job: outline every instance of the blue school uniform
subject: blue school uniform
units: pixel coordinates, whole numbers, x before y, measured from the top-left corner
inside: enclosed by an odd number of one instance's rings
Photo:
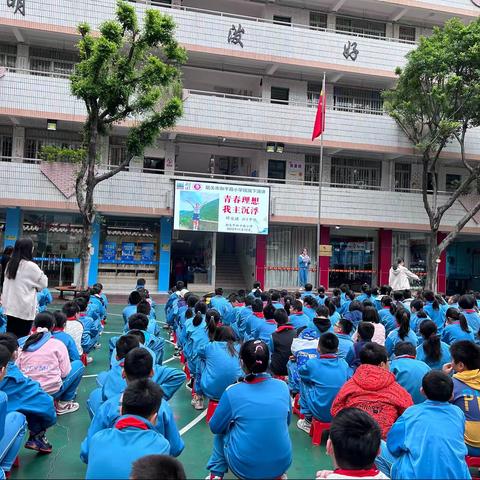
[[[431,369],[436,370],[441,370],[444,364],[449,363],[451,360],[450,350],[448,345],[441,341],[441,355],[439,360],[435,362],[430,359],[427,359],[426,355],[424,350],[423,343],[417,347],[417,354],[416,359],[425,362]]]
[[[228,386],[233,384],[244,375],[240,364],[239,355],[240,346],[236,343],[234,347],[237,354],[232,356],[228,349],[228,343],[216,341],[210,342],[199,350],[198,355],[201,360],[199,392],[207,397],[218,401],[225,390]]]
[[[208,333],[206,329],[206,323],[204,318],[198,326],[193,326],[193,319],[187,319],[185,326],[185,342],[183,350],[188,362],[188,366],[191,373],[195,374],[199,372],[198,367],[198,353],[200,349],[209,343]]]
[[[414,332],[418,334],[420,325],[424,320],[427,320],[427,318],[419,318],[418,316],[418,312],[412,312],[410,318],[410,327]]]
[[[103,299],[98,295],[91,295],[89,299],[89,311],[94,319],[103,320],[106,318],[107,314],[105,304],[104,306]]]
[[[170,446],[167,440],[157,432],[152,424],[142,417],[131,415],[124,415],[119,418],[114,427],[100,431],[92,437],[87,454],[88,465],[85,479],[129,479],[133,462],[144,456],[154,454],[161,454],[170,455]],[[121,423],[133,425],[123,427]]]
[[[92,317],[88,316],[84,313],[81,313],[78,320],[83,326],[83,331],[81,341],[81,345],[84,353],[88,353],[93,350],[93,349],[98,342],[101,329],[101,324],[99,320],[95,321]]]
[[[418,338],[413,330],[409,330],[408,334],[403,339],[399,337],[399,328],[394,329],[387,337],[385,343],[385,347],[390,358],[393,355],[394,349],[397,343],[402,342],[406,342],[410,343],[416,347],[418,343]]]
[[[340,309],[338,311],[342,317],[344,315],[349,311],[349,307],[352,301],[349,299],[342,302]]]
[[[270,341],[271,335],[277,329],[277,325],[275,320],[264,320],[258,324],[256,329],[252,333],[252,339],[259,339],[263,341],[268,345]]]
[[[366,300],[370,300],[371,298],[366,293],[362,293],[356,297],[356,301],[363,303]]]
[[[408,408],[396,421],[389,432],[387,438],[387,445],[389,452],[397,458],[392,467],[392,479],[467,479],[471,478],[470,474],[465,462],[467,451],[464,441],[465,416],[459,408],[447,402],[442,402],[427,400],[422,403]]]
[[[114,425],[121,416],[121,402],[122,394],[118,394],[103,403],[95,414],[90,425],[86,436],[81,445],[80,459],[86,463],[88,459],[89,445],[92,438],[99,431],[113,427]],[[153,429],[163,436],[170,443],[170,455],[176,457],[180,455],[184,449],[184,443],[180,435],[174,419],[173,411],[166,400],[162,399],[158,414],[157,422]]]
[[[332,330],[330,331],[333,331],[333,327],[341,318],[340,312],[336,311],[331,315],[329,317],[331,324]]]
[[[349,365],[353,362],[355,355],[353,344],[353,340],[351,338],[348,334],[336,333],[336,335],[339,341],[338,352],[338,356],[346,361]]]
[[[303,327],[307,327],[308,324],[310,320],[308,316],[302,312],[292,313],[289,318],[289,323],[294,326],[295,329],[297,330]]]
[[[434,310],[432,302],[425,302],[424,310],[432,321],[436,324],[439,334],[441,334],[443,330],[446,317],[445,312],[440,305],[439,310]]]
[[[291,350],[295,361],[290,360],[287,362],[288,380],[289,390],[294,393],[298,393],[300,390],[300,377],[298,373],[299,368],[305,364],[310,358],[318,358],[319,354],[317,350],[318,344],[319,333],[317,329],[310,329],[306,328],[301,332],[297,338],[293,339]]]
[[[251,312],[249,316],[246,318],[244,340],[248,340],[253,338],[253,334],[260,324],[265,321],[264,316],[262,312]]]
[[[258,479],[269,479],[278,478],[289,469],[292,461],[292,447],[288,427],[291,415],[290,391],[284,381],[273,379],[266,373],[257,376],[250,382],[242,382],[231,386],[226,389],[209,424],[211,431],[215,434],[214,449],[206,468],[213,474],[223,476],[229,467],[238,478]]]
[[[231,303],[230,305],[231,307],[222,318],[221,321],[222,325],[227,326],[229,326],[235,323],[237,318],[238,312],[237,307],[234,307]]]
[[[122,314],[125,325],[128,325],[128,320],[130,317],[131,316],[137,313],[137,305],[128,305],[123,309]]]
[[[380,321],[385,327],[386,333],[387,335],[396,328],[396,321],[394,315],[392,315],[390,311],[390,307],[384,307],[377,313],[379,313]]]
[[[80,356],[78,350],[72,337],[63,330],[54,330],[52,333],[53,337],[61,341],[66,347],[69,355],[70,363],[76,360],[80,360]]]
[[[302,414],[310,415],[323,422],[330,422],[332,418],[330,411],[333,402],[340,389],[351,376],[351,370],[345,360],[334,354],[321,355],[317,358],[309,359],[298,371],[301,380],[300,385],[300,402]]]
[[[475,340],[473,331],[471,327],[469,332],[465,332],[461,327],[459,322],[455,322],[446,325],[442,333],[442,341],[450,345],[451,345],[457,341],[464,340],[468,340],[474,342]]]
[[[462,312],[465,316],[468,324],[473,331],[474,335],[478,333],[480,329],[480,315],[474,310],[462,310]]]
[[[6,331],[7,322],[7,318],[5,314],[4,313],[3,307],[0,304],[0,333],[5,333]]]
[[[407,390],[410,394],[415,404],[423,403],[426,399],[426,398],[420,391],[422,384],[423,377],[432,369],[424,362],[416,359],[415,357],[407,355],[403,355],[394,358],[390,363],[390,371],[395,375],[397,383]]]
[[[226,298],[222,296],[216,295],[211,298],[210,303],[210,308],[217,310],[217,311],[220,315],[222,319],[232,310],[233,310],[233,306],[230,303]]]
[[[37,293],[37,298],[38,312],[45,312],[49,304],[53,302],[53,298],[48,288],[46,288]]]
[[[303,313],[308,317],[310,321],[314,321],[313,320],[316,316],[316,310],[312,308],[307,305],[305,305],[303,309]]]

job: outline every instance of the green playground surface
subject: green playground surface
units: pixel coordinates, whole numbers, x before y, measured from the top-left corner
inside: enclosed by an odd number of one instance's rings
[[[56,425],[48,430],[47,436],[55,450],[49,455],[44,455],[22,448],[20,452],[20,468],[12,470],[11,479],[81,479],[85,478],[86,466],[79,458],[80,445],[86,434],[90,421],[86,406],[88,395],[96,386],[96,374],[107,369],[109,364],[108,343],[109,338],[123,331],[123,320],[121,314],[124,305],[110,305],[108,319],[101,341],[101,348],[93,352],[94,362],[87,367],[78,392],[77,400],[80,404],[80,409],[74,413],[60,416]],[[174,412],[176,422],[185,443],[185,448],[179,459],[183,464],[189,479],[203,479],[207,474],[206,465],[212,449],[213,437],[204,418],[205,411],[195,411],[190,403],[191,393],[182,386],[169,402]],[[287,474],[290,479],[312,479],[318,469],[332,468],[331,460],[325,453],[325,435],[321,446],[314,447],[309,436],[296,427],[297,416],[293,416],[290,431],[293,448],[293,463]],[[182,368],[178,359],[172,356],[174,350],[172,345],[166,341],[164,362],[167,366]],[[157,320],[163,324],[163,305],[158,305],[157,310]],[[265,443],[269,442],[268,432],[265,432]],[[162,335],[168,340],[167,332],[162,329]],[[235,478],[230,472],[225,478]],[[59,308],[62,304],[56,304],[52,309]],[[260,457],[263,452],[257,452]]]

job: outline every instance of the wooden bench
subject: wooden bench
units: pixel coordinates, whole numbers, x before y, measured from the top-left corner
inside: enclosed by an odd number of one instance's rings
[[[66,292],[71,293],[73,293],[74,298],[76,297],[78,293],[82,292],[82,289],[79,288],[74,286],[58,286],[54,288],[60,292],[59,297],[59,299],[63,300],[65,299],[64,295]]]

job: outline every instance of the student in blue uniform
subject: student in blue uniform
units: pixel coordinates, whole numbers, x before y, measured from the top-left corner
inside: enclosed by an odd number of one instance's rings
[[[122,398],[121,416],[116,422],[114,427],[103,430],[95,434],[90,441],[87,459],[88,465],[85,479],[129,479],[133,462],[146,455],[153,454],[170,454],[170,445],[163,435],[154,430],[158,419],[158,413],[162,400],[163,393],[161,388],[150,380],[144,379],[132,382],[125,391]]]
[[[373,324],[369,322],[362,321],[358,324],[357,335],[357,341],[353,344],[354,352],[354,356],[351,362],[351,368],[356,369],[361,364],[360,357],[360,352],[365,344],[371,342],[375,332],[375,328]],[[371,307],[375,312],[376,313],[375,307]]]
[[[283,309],[284,307],[280,300],[281,297],[279,292],[277,291],[275,291],[271,293],[271,302],[275,309]]]
[[[301,298],[304,299],[308,296],[312,296],[311,297],[316,299],[316,296],[313,289],[313,285],[310,283],[306,283],[304,286],[304,290],[305,291],[301,292]]]
[[[398,342],[395,346],[394,350],[395,358],[389,363],[390,370],[395,376],[397,382],[410,393],[412,399],[415,404],[421,403],[425,400],[425,396],[420,391],[422,384],[423,377],[432,369],[424,362],[416,359],[416,347],[408,342]]]
[[[325,301],[328,297],[327,298],[325,287],[321,285],[321,286],[318,287],[317,292],[318,292],[317,297],[317,301],[319,305],[324,305]]]
[[[140,294],[137,290],[135,290],[130,293],[128,300],[128,304],[123,310],[122,314],[125,325],[129,324],[128,323],[128,319],[134,314],[137,313],[137,307],[138,303],[142,300],[142,296]]]
[[[459,408],[449,403],[453,393],[453,381],[449,376],[440,371],[432,371],[423,377],[422,390],[426,397],[426,401],[408,408],[397,420],[389,431],[386,444],[383,441],[381,454],[376,463],[383,472],[394,480],[399,479],[419,480],[424,479],[467,479],[471,478],[465,459],[467,451],[463,438],[465,426],[465,416]]]
[[[364,304],[355,300],[354,300],[349,303],[347,311],[343,313],[343,317],[351,321],[355,328],[356,328],[363,318]]]
[[[475,308],[477,307],[476,301],[474,295],[462,295],[459,299],[459,306],[460,310],[465,316],[469,325],[473,331],[474,335],[478,336],[480,328],[480,316]],[[477,343],[478,341],[476,337]]]
[[[441,335],[444,326],[445,320],[445,311],[442,309],[440,304],[434,293],[432,291],[426,290],[423,294],[425,301],[424,310],[427,314],[430,319],[436,324],[439,334]]]
[[[104,292],[103,291],[103,285],[100,283],[96,283],[92,286],[98,290],[100,298],[102,299],[105,309],[109,309],[108,308],[109,303],[108,298]]]
[[[175,329],[177,337],[177,346],[182,350],[185,340],[185,325],[187,318],[193,317],[194,313],[195,305],[199,302],[199,298],[193,294],[189,293],[185,294],[186,300],[186,306],[179,308],[177,317],[176,318],[173,327]]]
[[[381,300],[382,309],[379,312],[380,322],[384,325],[387,337],[391,331],[395,330],[396,324],[395,318],[396,308],[392,298],[388,296],[384,296]]]
[[[83,332],[81,340],[81,344],[83,351],[83,353],[88,354],[94,349],[98,342],[102,328],[101,323],[101,317],[99,316],[96,320],[93,318],[87,315],[87,308],[88,304],[85,297],[78,297],[75,301],[79,308],[79,315],[78,320],[83,326]]]
[[[274,317],[276,310],[272,303],[270,301],[263,309],[264,316],[264,320],[262,322],[258,322],[256,328],[252,332],[252,339],[259,339],[267,343],[269,342],[271,334],[276,330],[277,326]]]
[[[433,370],[442,370],[443,365],[450,362],[450,355],[449,346],[445,343],[441,341],[436,325],[432,320],[424,320],[420,325],[420,333],[423,339],[423,343],[417,347],[417,359],[424,362]]]
[[[229,468],[238,478],[259,479],[276,479],[286,473],[292,462],[292,447],[288,427],[291,416],[291,407],[289,390],[285,382],[271,378],[266,372],[269,365],[269,351],[267,345],[259,340],[250,340],[243,344],[240,353],[243,368],[246,374],[244,381],[231,386],[225,391],[209,424],[211,431],[215,434],[213,451],[207,466],[211,479],[221,479]]]
[[[18,348],[18,343],[16,337],[8,333],[4,334],[0,334],[0,345],[5,347],[8,351],[10,356],[8,358],[4,355],[0,362],[0,368],[6,368],[6,373],[4,377],[0,382],[0,390],[8,395],[7,412],[21,412],[27,419],[29,431],[29,438],[25,445],[25,448],[34,450],[44,454],[51,453],[53,448],[45,436],[47,429],[56,423],[56,413],[52,397],[43,391],[38,383],[25,376],[14,363],[15,354]]]
[[[252,301],[251,312],[245,320],[245,331],[244,340],[253,339],[253,333],[256,329],[264,320],[263,306],[263,302],[258,297]]]
[[[132,480],[148,480],[157,479],[180,480],[186,480],[186,475],[182,464],[176,459],[170,456],[157,454],[144,456],[133,463],[130,478]]]
[[[107,311],[103,299],[101,295],[101,289],[96,285],[90,288],[90,295],[88,305],[87,314],[95,320],[101,321],[102,325],[105,321],[107,316]]]
[[[345,301],[341,302],[341,306],[339,312],[341,316],[343,316],[348,312],[349,312],[350,305],[355,299],[355,293],[349,290],[344,293],[344,300]]]
[[[304,303],[303,313],[308,316],[310,320],[314,320],[313,319],[316,315],[316,310],[318,307],[318,303],[314,297],[312,296],[307,296],[303,299]]]
[[[423,301],[419,299],[414,299],[410,304],[410,313],[411,311],[410,323],[411,329],[415,331],[415,333],[419,334],[419,328],[420,324],[424,319],[428,319],[428,315],[423,310],[424,305]]]
[[[450,345],[457,341],[466,340],[475,341],[473,330],[470,327],[464,314],[458,311],[458,309],[450,307],[446,312],[446,322],[445,327],[442,333],[442,341]]]
[[[86,437],[82,443],[80,457],[85,463],[88,458],[89,444],[94,435],[98,432],[105,429],[113,427],[120,416],[121,404],[123,392],[113,396],[103,403],[95,414],[89,427]],[[147,379],[152,379],[153,371],[153,360],[146,350],[138,347],[130,351],[125,358],[123,368],[123,373],[126,383],[126,388],[136,380]],[[158,411],[158,420],[155,426],[155,430],[166,438],[170,444],[171,449],[169,453],[173,456],[179,456],[184,448],[184,443],[179,434],[174,418],[173,413],[167,401],[163,398]]]
[[[289,324],[289,318],[287,313],[284,308],[275,310],[274,317],[277,327],[275,331],[271,335],[268,343],[271,354],[270,372],[274,375],[284,377],[288,375],[287,366],[289,359],[292,354],[291,349],[293,341],[297,334],[297,333],[293,325]]]
[[[294,327],[297,330],[301,328],[307,327],[310,319],[303,311],[303,305],[301,301],[295,300],[292,305],[292,311],[290,314],[290,322]]]
[[[327,298],[325,301],[324,305],[327,309],[328,307],[329,314],[329,318],[333,329],[333,325],[334,325],[341,319],[341,315],[340,314],[337,310],[337,304],[334,302],[338,301],[338,297],[334,298]],[[318,315],[318,308],[317,310],[317,317]]]
[[[339,357],[344,359],[349,364],[353,363],[354,357],[354,352],[353,341],[351,337],[351,333],[353,332],[353,326],[352,322],[346,319],[342,318],[334,326],[334,334],[339,338],[338,355]]]
[[[369,285],[365,283],[361,287],[361,294],[356,297],[356,300],[360,302],[364,302],[366,300],[370,300],[371,298],[371,290]]]
[[[72,337],[64,331],[66,326],[67,318],[63,312],[59,311],[53,312],[55,322],[55,326],[52,332],[53,337],[61,341],[66,346],[69,356],[70,362],[72,362],[81,359],[74,341]]]
[[[146,315],[149,320],[148,325],[146,330],[150,335],[159,336],[160,334],[160,325],[157,323],[155,314],[150,304],[147,300],[142,300],[137,304],[136,313],[140,313]],[[128,323],[125,327],[124,332],[128,331]]]
[[[243,341],[245,337],[245,333],[247,320],[252,314],[252,303],[254,299],[252,296],[248,295],[243,298],[243,306],[238,308],[238,312],[236,314],[236,319],[235,323],[231,325],[239,341]]]
[[[385,343],[385,347],[390,358],[392,356],[394,351],[395,345],[399,342],[408,342],[416,347],[418,342],[417,337],[414,331],[410,329],[410,314],[407,310],[402,308],[396,311],[395,317],[397,328],[389,333],[386,339]]]
[[[53,298],[48,288],[46,288],[37,293],[37,297],[38,313],[43,312],[47,309],[48,305],[52,303],[53,302]]]
[[[300,379],[300,400],[301,412],[305,415],[304,419],[298,419],[297,427],[309,434],[312,418],[325,422],[330,422],[332,418],[330,411],[333,401],[340,389],[351,376],[351,370],[346,361],[338,356],[338,350],[339,342],[337,336],[331,333],[325,333],[320,338],[318,342],[318,349],[319,357],[308,360],[304,365],[299,368],[298,372]]]
[[[223,288],[215,288],[215,295],[210,299],[210,303],[209,307],[213,309],[217,310],[221,317],[222,318],[226,316],[233,308],[226,298],[223,295]]]

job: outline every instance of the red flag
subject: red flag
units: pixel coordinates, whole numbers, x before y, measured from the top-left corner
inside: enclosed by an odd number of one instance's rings
[[[324,77],[323,85],[319,100],[314,126],[312,134],[312,142],[318,137],[323,134],[325,129],[326,111],[326,96],[325,81]]]

